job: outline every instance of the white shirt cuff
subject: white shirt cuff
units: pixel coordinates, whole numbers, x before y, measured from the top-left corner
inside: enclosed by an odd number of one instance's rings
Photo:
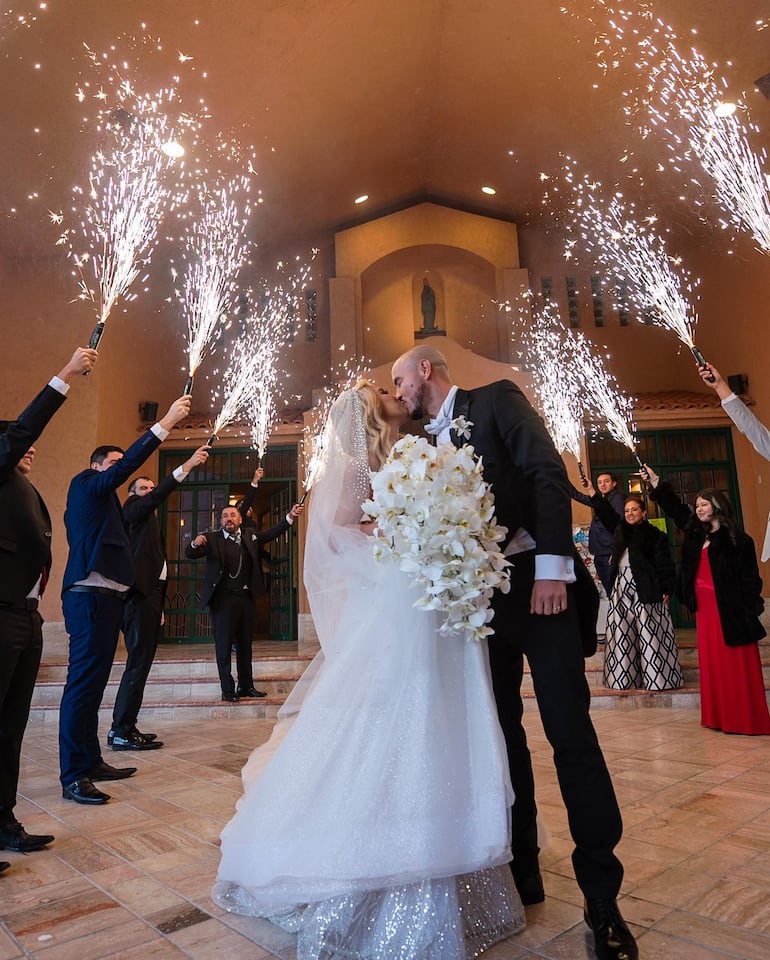
[[[188,475],[188,472],[182,466],[178,466],[173,472],[173,477],[180,483],[184,481]]]
[[[286,521],[291,525],[293,524],[294,520],[293,516],[291,514],[287,514],[286,517]]]
[[[574,571],[574,557],[568,557],[542,554],[535,557],[535,580],[552,580],[573,583],[576,579]]]
[[[159,423],[155,423],[150,429],[162,443],[169,435],[169,431],[162,427]]]
[[[61,394],[66,396],[71,386],[63,380],[57,375],[54,375],[49,382],[49,386]]]

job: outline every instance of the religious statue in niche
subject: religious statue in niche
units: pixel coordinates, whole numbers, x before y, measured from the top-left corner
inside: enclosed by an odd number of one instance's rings
[[[437,328],[437,301],[436,292],[427,277],[422,277],[422,289],[419,295],[420,311],[422,322],[421,326],[415,332],[415,338],[421,338],[435,336],[446,336],[446,331]]]

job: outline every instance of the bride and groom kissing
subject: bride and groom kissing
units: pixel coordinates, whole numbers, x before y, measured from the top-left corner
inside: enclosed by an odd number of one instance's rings
[[[582,648],[595,643],[596,590],[574,551],[567,472],[539,416],[513,382],[503,381],[465,392],[454,387],[442,353],[420,344],[394,362],[395,396],[363,383],[341,395],[331,409],[324,470],[312,491],[305,555],[305,584],[322,650],[284,706],[269,743],[253,752],[243,772],[244,794],[222,836],[222,861],[213,898],[226,910],[267,918],[296,933],[299,960],[368,957],[414,960],[466,960],[523,927],[523,904],[541,903],[545,895],[539,867],[534,779],[522,718],[523,657],[527,657],[544,729],[550,744],[575,846],[572,858],[598,960],[636,960],[637,946],[616,905],[624,869],[613,851],[623,832],[619,808],[590,716]],[[405,418],[433,418],[425,428],[441,441],[459,442],[451,422],[463,417],[495,498],[497,521],[509,530],[504,552],[511,564],[511,588],[492,597],[494,634],[484,644],[439,634],[437,616],[412,606],[407,575],[376,562],[360,506],[369,494],[369,472],[383,463]]]

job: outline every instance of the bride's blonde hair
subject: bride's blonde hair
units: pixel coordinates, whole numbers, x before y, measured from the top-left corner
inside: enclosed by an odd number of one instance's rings
[[[379,470],[385,461],[390,451],[392,445],[391,428],[384,419],[382,401],[375,385],[366,380],[359,380],[353,388],[361,400],[369,459],[371,469]]]

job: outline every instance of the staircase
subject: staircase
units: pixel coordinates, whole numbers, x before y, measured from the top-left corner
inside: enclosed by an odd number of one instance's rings
[[[232,704],[222,702],[215,661],[213,644],[161,645],[148,680],[139,726],[150,727],[154,719],[200,719],[236,717],[272,718],[318,650],[317,645],[254,640],[254,685],[267,693],[267,697],[257,700],[246,699]],[[596,654],[586,661],[586,673],[592,698],[592,709],[624,709],[646,707],[668,707],[697,708],[700,702],[695,631],[678,631],[677,638],[685,680],[684,688],[670,691],[609,690],[603,686],[603,647],[600,643]],[[56,721],[67,669],[67,640],[62,623],[51,623],[44,626],[44,651],[30,716],[30,723]],[[125,664],[126,653],[121,640],[100,711],[100,723],[110,725],[115,697]],[[764,640],[760,645],[766,689],[770,689],[770,641]],[[534,699],[531,678],[526,667],[522,689],[525,698]]]

